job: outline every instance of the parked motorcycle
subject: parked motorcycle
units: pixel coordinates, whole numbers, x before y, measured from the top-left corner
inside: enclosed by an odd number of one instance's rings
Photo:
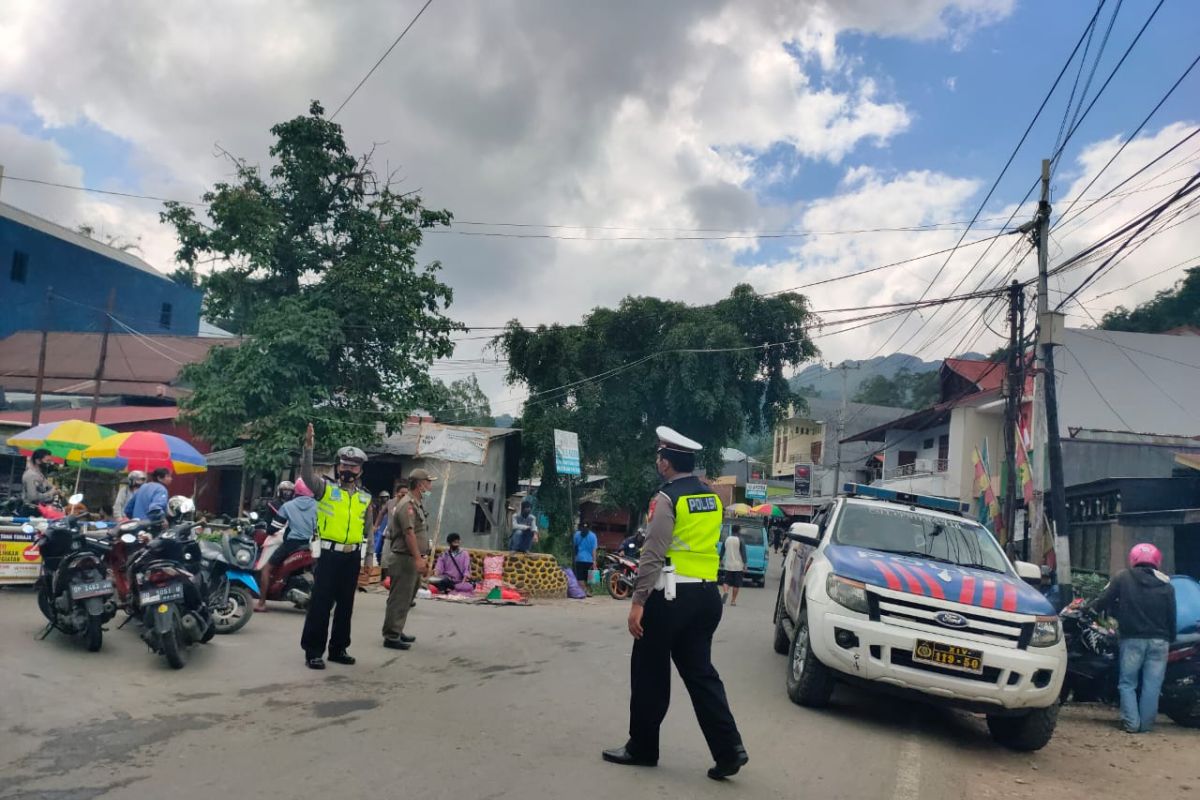
[[[144,526],[142,520],[119,526],[121,544],[133,551],[124,568],[129,578],[127,609],[132,616],[140,617],[143,623],[142,638],[153,651],[164,656],[171,668],[180,669],[186,664],[186,649],[193,644],[209,642],[216,630],[207,601],[209,591],[204,577],[200,547],[195,535],[198,525],[191,521],[183,521],[147,541],[133,530]],[[190,513],[194,507],[188,498],[172,504],[184,513]]]
[[[306,609],[311,596],[314,583],[314,572],[316,560],[311,547],[303,547],[292,553],[278,566],[272,569],[270,585],[261,587],[266,600],[291,602],[300,610]],[[254,530],[254,537],[260,553],[255,569],[260,571],[267,563],[272,555],[282,542],[283,537],[280,533],[269,535],[266,527],[255,525]]]
[[[1093,611],[1084,607],[1081,600],[1076,600],[1060,612],[1068,653],[1067,673],[1061,695],[1063,701],[1095,701],[1119,705],[1118,681],[1119,677],[1119,637],[1115,627],[1108,625]],[[1168,661],[1158,708],[1178,725],[1189,727],[1200,727],[1200,644],[1195,641],[1173,643],[1168,653]]]
[[[56,629],[67,635],[83,637],[89,652],[97,652],[102,648],[103,626],[117,613],[113,582],[109,577],[106,558],[111,545],[106,537],[87,534],[86,525],[75,516],[67,516],[45,525],[36,541],[42,560],[41,572],[36,584],[38,607],[49,622],[43,638]],[[33,533],[36,529],[28,523],[22,527],[25,533]],[[105,530],[107,523],[100,522],[93,525],[96,530]],[[74,505],[83,500],[80,494],[69,500]]]
[[[606,587],[609,593],[614,599],[625,600],[632,596],[638,573],[638,562],[618,553],[607,553],[605,557],[605,567],[602,573],[602,582]]]
[[[213,537],[200,540],[202,567],[208,588],[207,605],[211,610],[216,634],[229,634],[237,632],[249,622],[254,610],[254,600],[261,593],[258,583],[252,571],[259,552],[250,530],[225,529],[210,531]]]

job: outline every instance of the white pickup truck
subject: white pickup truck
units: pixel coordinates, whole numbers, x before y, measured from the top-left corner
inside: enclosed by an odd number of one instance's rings
[[[1067,659],[1059,619],[1050,603],[1028,581],[1039,576],[1036,565],[1010,562],[987,528],[961,516],[958,502],[904,494],[881,488],[848,484],[845,493],[815,514],[812,523],[794,523],[774,615],[774,650],[789,657],[786,682],[788,697],[801,706],[822,707],[829,702],[835,683],[841,680],[984,714],[993,739],[1006,746],[1027,751],[1040,749],[1052,739]]]

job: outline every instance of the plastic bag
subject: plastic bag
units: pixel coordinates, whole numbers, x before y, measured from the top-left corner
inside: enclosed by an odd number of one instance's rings
[[[576,577],[572,571],[563,568],[563,572],[566,578],[568,586],[567,595],[569,599],[583,599],[587,597],[587,593],[580,585]]]
[[[500,586],[502,582],[504,565],[504,555],[493,555],[491,556],[485,556],[483,560],[483,581],[478,591],[488,592],[495,587]]]

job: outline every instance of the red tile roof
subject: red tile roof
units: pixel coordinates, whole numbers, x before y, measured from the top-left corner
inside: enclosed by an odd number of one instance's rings
[[[975,385],[982,391],[1001,388],[1006,371],[1005,364],[984,360],[975,360],[948,358],[944,362],[945,366]]]
[[[181,411],[175,406],[102,406],[97,409],[96,423],[105,426],[162,420],[174,420]],[[90,408],[42,410],[39,423],[56,422],[74,419],[89,420]],[[0,425],[20,425],[28,427],[32,424],[32,413],[25,411],[0,412]]]

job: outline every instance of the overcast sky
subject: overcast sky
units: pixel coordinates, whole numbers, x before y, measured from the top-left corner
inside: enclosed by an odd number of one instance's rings
[[[433,206],[449,208],[459,221],[450,232],[429,234],[420,257],[441,260],[456,297],[450,315],[472,326],[577,321],[585,311],[635,293],[706,303],[746,281],[762,292],[789,288],[948,248],[962,235],[962,224],[906,232],[845,232],[963,222],[973,217],[1089,19],[1096,3],[971,0],[585,2],[573,0],[436,0],[339,117],[354,150],[377,146],[377,167],[394,169]],[[0,27],[0,158],[7,175],[190,200],[229,172],[215,146],[265,164],[271,124],[304,113],[314,97],[334,110],[424,2],[91,2],[6,0]],[[1167,2],[1065,148],[1053,182],[1055,209],[1064,211],[1195,57],[1200,23],[1191,2]],[[948,264],[939,256],[806,290],[817,310],[940,297],[996,282],[1014,266],[1020,279],[1036,270],[1014,237],[960,250]],[[1073,85],[1089,104],[1155,5],[1151,0],[1125,0],[1088,82],[1115,3],[1105,5],[1081,76],[1074,63],[966,241],[993,234],[1037,179],[1040,159],[1052,153]],[[68,225],[89,224],[105,233],[139,240],[145,258],[164,272],[172,268],[173,237],[157,220],[158,204],[5,181],[0,199]],[[885,323],[818,339],[825,359],[862,358],[899,349],[930,358],[997,346],[974,304]],[[1194,219],[1161,233],[1080,295],[1093,315],[1146,299],[1179,279],[1200,238]],[[1196,168],[1200,136],[1100,204],[1054,231],[1053,265],[1174,192]],[[1200,108],[1197,75],[1191,75],[1079,204],[1076,211],[1196,128]],[[503,365],[479,363],[481,342],[468,339],[437,373],[449,379],[475,370],[501,413],[519,411],[520,389],[503,386]],[[1091,270],[1078,270],[1052,288],[1069,290]],[[1085,310],[1072,304],[1070,325],[1092,324]],[[573,227],[498,227],[479,222]],[[562,238],[469,235],[489,232]]]

